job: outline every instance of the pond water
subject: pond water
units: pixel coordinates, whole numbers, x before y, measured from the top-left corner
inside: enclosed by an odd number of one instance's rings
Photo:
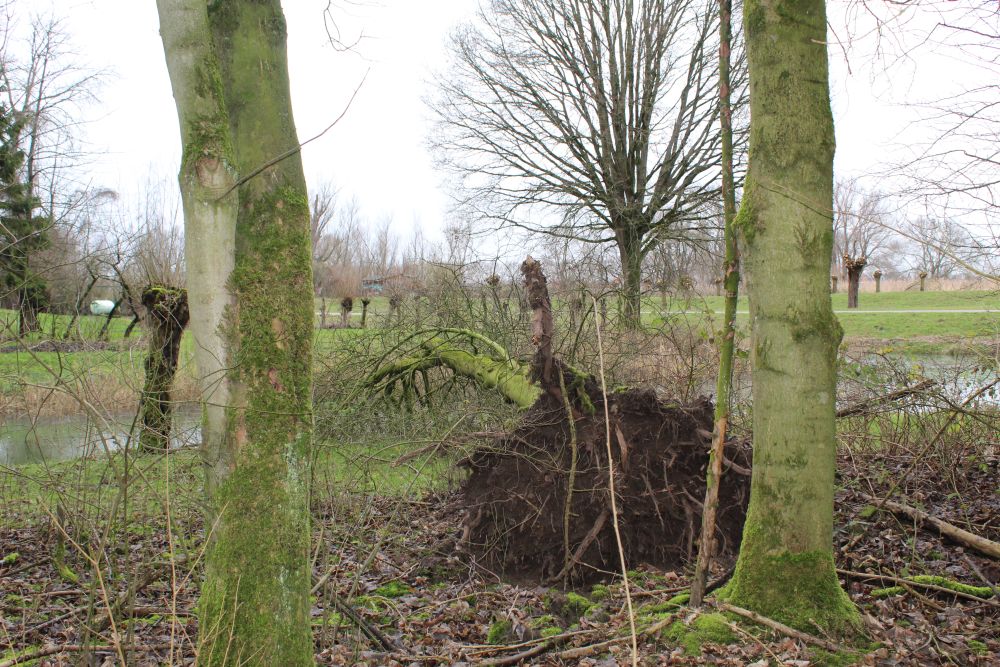
[[[971,399],[972,403],[981,407],[1000,406],[1000,387],[994,386],[990,389],[977,395],[982,388],[997,380],[999,370],[990,364],[968,357],[943,355],[922,355],[906,357],[878,357],[873,355],[864,357],[861,362],[868,367],[886,369],[889,364],[895,366],[897,378],[909,375],[909,384],[914,384],[921,378],[926,378],[937,382],[934,391],[939,392],[957,405]],[[886,387],[888,391],[899,387]]]
[[[9,465],[50,462],[82,457],[100,456],[109,451],[117,451],[128,443],[131,448],[137,443],[134,438],[130,441],[128,435],[134,415],[114,415],[106,423],[96,424],[94,420],[85,415],[74,415],[33,419],[25,418],[7,418],[0,421],[0,464]],[[173,447],[200,443],[200,411],[188,408],[174,414],[171,442]]]

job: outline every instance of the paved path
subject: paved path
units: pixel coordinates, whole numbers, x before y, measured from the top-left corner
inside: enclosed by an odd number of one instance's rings
[[[964,314],[995,314],[1000,315],[1000,309],[921,309],[875,310],[852,309],[848,310],[835,310],[834,313],[838,315],[845,314],[905,314],[909,313],[926,314],[949,314],[953,313]],[[704,314],[705,310],[687,310],[685,311],[659,311],[663,314]],[[738,310],[737,315],[746,315],[750,312],[746,310]],[[725,311],[715,310],[712,313],[722,315]]]

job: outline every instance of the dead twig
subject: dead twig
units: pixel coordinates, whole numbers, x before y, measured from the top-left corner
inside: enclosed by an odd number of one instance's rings
[[[47,646],[39,649],[21,654],[11,659],[0,662],[0,667],[14,667],[60,653],[85,652],[114,653],[119,649],[119,645],[86,645],[60,644]],[[149,645],[139,645],[127,647],[128,651],[138,651],[149,652],[169,649],[173,645],[169,642]]]
[[[548,650],[553,643],[550,641],[542,643],[516,654],[484,660],[479,663],[481,665],[493,666],[512,665],[517,664],[527,659],[538,655]]]
[[[911,387],[907,387],[879,396],[864,399],[842,409],[837,411],[836,416],[839,419],[864,414],[873,408],[883,404],[897,401],[910,396],[924,392],[937,384],[935,381],[927,379]]]
[[[586,551],[596,538],[604,526],[611,513],[609,509],[605,508],[598,516],[590,530],[578,546],[571,559],[567,562],[559,573],[546,580],[546,583],[552,583],[563,579],[580,561]]]

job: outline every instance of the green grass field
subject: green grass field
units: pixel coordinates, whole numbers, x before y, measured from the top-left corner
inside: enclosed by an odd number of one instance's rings
[[[911,292],[861,293],[859,310],[847,311],[845,293],[832,295],[833,306],[844,329],[846,341],[861,339],[878,339],[919,346],[921,352],[944,351],[949,344],[972,339],[995,339],[1000,336],[1000,291]],[[17,344],[15,312],[0,309],[0,340],[0,395],[15,392],[32,385],[44,387],[55,385],[56,379],[72,380],[90,376],[119,377],[129,386],[141,384],[143,351],[139,331],[128,341],[122,340],[130,318],[114,318],[109,329],[109,345],[94,345],[105,318],[87,315],[79,317],[72,338],[80,343],[59,352],[48,350],[26,351]],[[697,326],[696,319],[711,319],[719,326],[723,301],[720,296],[668,299],[665,309],[659,297],[644,298],[644,323],[656,328],[679,318]],[[70,320],[69,316],[42,314],[40,318],[41,331],[30,334],[25,341],[30,345],[52,340],[61,341]],[[366,335],[358,328],[316,330],[316,351],[321,355],[336,351],[348,339]],[[374,297],[369,307],[369,326],[378,325],[379,317],[388,313],[388,298]],[[193,368],[191,341],[186,335],[182,343],[181,375]],[[328,322],[339,320],[339,300],[327,299]],[[737,324],[745,329],[748,322],[746,299],[741,299]],[[360,319],[361,301],[355,298],[352,322],[356,328]],[[557,315],[565,316],[560,300],[555,300]],[[924,312],[935,311],[977,310],[989,312]],[[928,344],[943,346],[940,350],[926,349]]]
[[[858,310],[847,310],[845,293],[831,295],[833,306],[847,338],[916,339],[935,337],[956,339],[1000,336],[1000,292],[984,291],[955,291],[951,292],[904,292],[864,293],[860,295]],[[647,320],[653,324],[662,324],[664,317],[676,317],[684,313],[698,312],[719,313],[723,307],[723,297],[708,296],[685,300],[670,300],[665,311],[658,297],[644,300]],[[739,302],[737,323],[746,326],[748,304],[745,298]],[[983,310],[992,312],[921,312],[960,310]],[[874,312],[870,311],[903,311],[899,312]]]

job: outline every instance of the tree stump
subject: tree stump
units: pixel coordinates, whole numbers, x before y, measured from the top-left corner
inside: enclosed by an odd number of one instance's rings
[[[341,300],[341,327],[346,328],[350,327],[350,319],[353,308],[353,297],[347,296]]]
[[[160,285],[150,285],[143,290],[141,301],[146,310],[144,322],[148,331],[148,348],[145,364],[145,381],[141,402],[141,429],[139,439],[140,449],[149,452],[166,450],[170,443],[172,408],[170,391],[178,363],[181,338],[189,319],[187,292],[183,289]]]
[[[881,279],[883,274],[880,270],[876,270],[873,275],[875,282],[875,292],[880,294],[881,288]]]

